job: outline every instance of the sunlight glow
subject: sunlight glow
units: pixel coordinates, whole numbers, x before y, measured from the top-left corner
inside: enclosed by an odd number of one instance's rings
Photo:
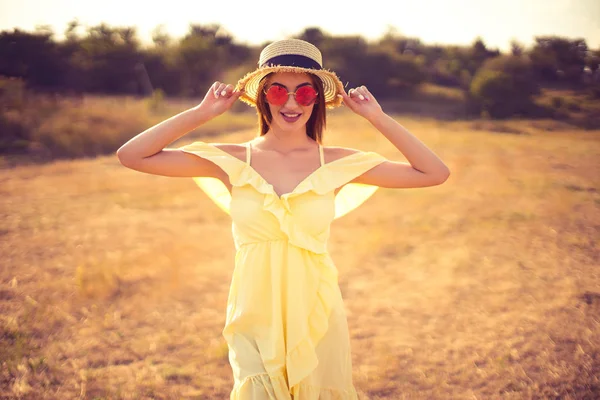
[[[590,47],[597,48],[600,44],[600,2],[596,0],[507,0],[503,1],[457,0],[450,2],[442,0],[403,1],[371,0],[369,6],[347,3],[344,8],[338,2],[306,0],[300,3],[273,5],[271,9],[262,8],[251,2],[237,0],[224,2],[171,0],[167,3],[113,0],[98,2],[83,2],[71,0],[55,0],[49,3],[38,0],[23,0],[19,2],[0,0],[0,30],[10,30],[16,27],[26,30],[34,30],[36,26],[49,25],[60,39],[69,22],[77,18],[83,25],[92,26],[104,22],[112,26],[136,26],[143,42],[150,43],[152,31],[162,25],[167,33],[175,37],[181,37],[187,32],[191,23],[202,24],[218,23],[239,41],[248,44],[259,44],[297,34],[307,27],[316,26],[333,35],[358,34],[370,39],[377,39],[392,27],[400,34],[419,38],[426,44],[471,44],[479,35],[488,46],[508,50],[512,39],[526,45],[533,43],[535,36],[555,34],[572,38],[584,38]]]

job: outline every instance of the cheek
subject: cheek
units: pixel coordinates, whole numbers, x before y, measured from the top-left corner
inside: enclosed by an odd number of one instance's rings
[[[270,113],[271,117],[271,119],[275,119],[282,118],[280,114],[280,111],[281,107],[279,106],[275,106],[268,103],[266,103],[266,106]]]
[[[311,116],[314,111],[314,103],[312,106],[306,107],[304,113],[303,118],[307,121],[309,120]]]

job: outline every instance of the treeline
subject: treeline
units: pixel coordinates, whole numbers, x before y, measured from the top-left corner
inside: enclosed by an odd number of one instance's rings
[[[151,46],[142,45],[134,27],[111,27],[105,24],[84,28],[74,21],[69,24],[63,40],[57,40],[51,30],[42,28],[32,32],[17,30],[0,32],[0,76],[23,79],[29,89],[42,92],[81,94],[148,95],[158,90],[170,96],[201,96],[216,79],[234,83],[246,72],[255,68],[259,53],[264,45],[254,47],[241,44],[218,25],[191,25],[188,33],[180,38],[173,38],[156,28]],[[589,49],[585,40],[560,37],[537,37],[531,49],[513,41],[511,51],[507,54],[488,48],[481,38],[469,46],[445,46],[424,44],[419,39],[405,37],[390,31],[378,40],[370,42],[359,36],[333,36],[317,28],[308,28],[296,36],[320,47],[327,68],[335,71],[348,86],[367,85],[373,93],[382,98],[403,96],[425,82],[463,89],[473,108],[497,117],[528,113],[532,98],[544,86],[557,86],[590,91],[591,95],[600,96],[599,75],[600,49]]]

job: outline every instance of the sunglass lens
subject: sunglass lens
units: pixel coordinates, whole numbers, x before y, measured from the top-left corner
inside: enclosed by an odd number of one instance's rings
[[[296,95],[296,99],[297,103],[303,106],[307,106],[313,103],[317,97],[317,93],[313,87],[309,86],[303,86],[297,90]]]
[[[272,85],[268,90],[266,95],[268,103],[275,105],[281,105],[285,103],[287,99],[287,92],[282,86]]]

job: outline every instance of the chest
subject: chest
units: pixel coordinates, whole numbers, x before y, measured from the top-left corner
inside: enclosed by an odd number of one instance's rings
[[[317,172],[321,167],[319,160],[312,157],[303,156],[285,157],[280,155],[276,156],[264,154],[257,156],[253,156],[250,166],[265,182],[272,186],[276,194],[280,197],[285,194],[293,192],[297,186]]]
[[[280,231],[281,227],[281,221],[285,220],[287,224],[307,233],[317,234],[328,229],[335,216],[335,198],[333,192],[320,195],[311,191],[288,197],[281,198],[261,193],[251,186],[233,187],[231,203],[231,216],[233,221],[240,230]]]

